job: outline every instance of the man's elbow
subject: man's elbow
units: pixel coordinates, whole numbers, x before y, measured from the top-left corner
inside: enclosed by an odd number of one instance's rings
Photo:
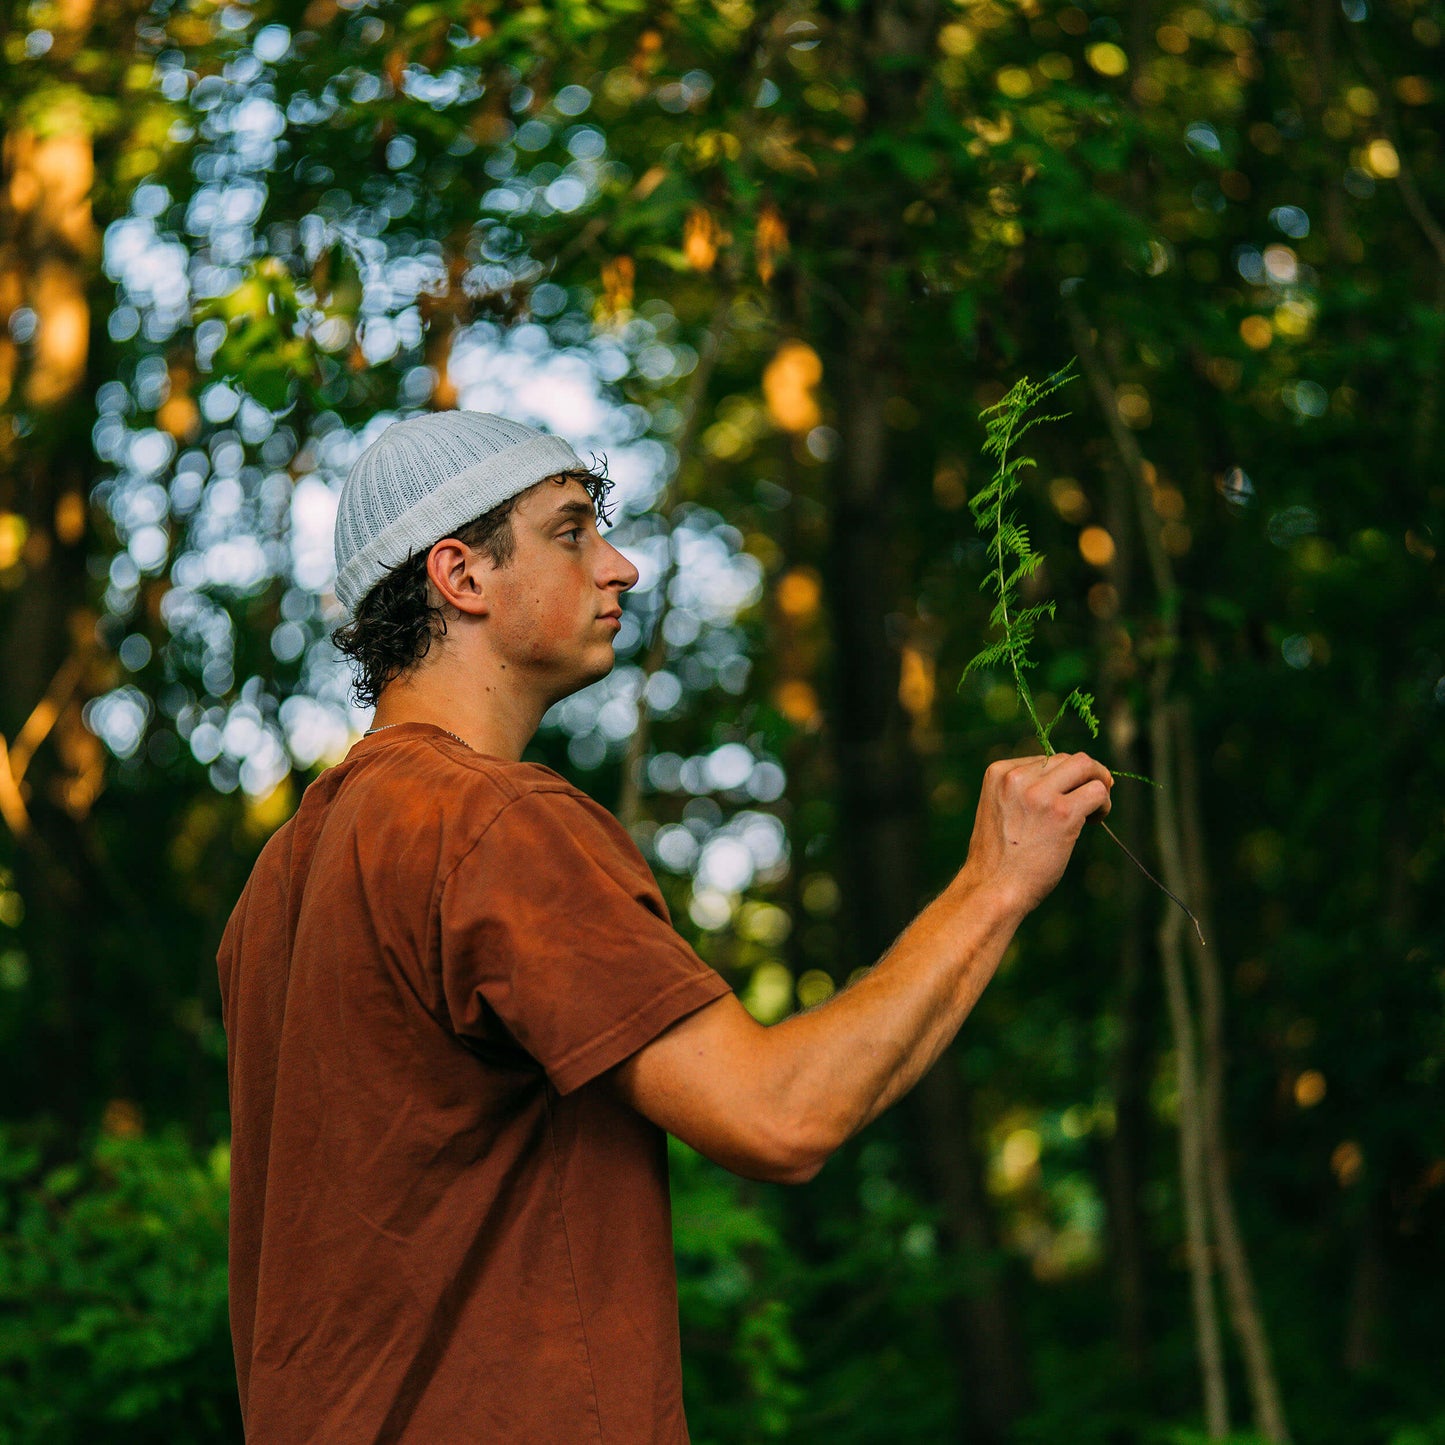
[[[822,1168],[824,1160],[820,1158],[799,1159],[791,1157],[781,1158],[770,1155],[766,1157],[751,1156],[746,1160],[734,1160],[728,1164],[729,1171],[741,1177],[762,1182],[790,1185],[804,1184],[812,1180]]]
[[[741,1128],[727,1144],[717,1141],[699,1142],[695,1146],[717,1164],[740,1177],[761,1182],[793,1185],[807,1183],[818,1174],[827,1158],[827,1152],[807,1145],[800,1139],[755,1118],[749,1127]]]
[[[797,1133],[786,1133],[774,1138],[766,1160],[766,1177],[771,1182],[794,1185],[808,1183],[820,1172],[832,1150],[821,1143]]]
[[[840,1119],[817,1109],[802,1108],[781,1089],[773,1093],[772,1127],[767,1131],[772,1160],[771,1181],[787,1184],[805,1184],[817,1176],[828,1159],[843,1141]]]
[[[825,1159],[821,1156],[811,1156],[804,1160],[796,1163],[777,1176],[775,1182],[792,1185],[798,1185],[810,1182],[822,1169]]]

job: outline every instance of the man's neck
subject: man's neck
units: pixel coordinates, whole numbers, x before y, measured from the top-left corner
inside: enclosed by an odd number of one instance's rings
[[[499,688],[484,686],[478,693],[447,685],[445,677],[425,674],[419,677],[392,680],[380,695],[371,727],[378,728],[405,722],[431,723],[451,733],[482,754],[518,762],[540,723],[541,713],[534,707],[522,707],[519,699],[503,694]]]

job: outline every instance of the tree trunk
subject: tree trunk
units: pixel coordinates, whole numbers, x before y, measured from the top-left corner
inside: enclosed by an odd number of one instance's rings
[[[1387,1315],[1388,1274],[1386,1265],[1385,1236],[1388,1221],[1386,1204],[1382,1191],[1373,1186],[1360,1219],[1358,1242],[1350,1289],[1341,1358],[1344,1368],[1352,1374],[1362,1374],[1377,1368],[1381,1361],[1381,1335]]]
[[[1133,483],[1141,531],[1166,624],[1156,644],[1151,727],[1160,792],[1156,796],[1156,835],[1165,886],[1180,897],[1198,899],[1202,908],[1207,885],[1197,799],[1198,782],[1189,762],[1180,778],[1171,780],[1169,760],[1190,748],[1187,733],[1166,702],[1168,673],[1179,642],[1172,604],[1177,588],[1172,565],[1159,537],[1159,520],[1149,501],[1152,472],[1119,414],[1114,384],[1077,299],[1066,292],[1063,305],[1085,374],[1105,419],[1119,462]],[[1243,1352],[1256,1429],[1272,1442],[1288,1441],[1289,1436],[1266,1333],[1232,1202],[1223,1132],[1222,990],[1215,953],[1191,937],[1202,1008],[1206,1012],[1202,1067],[1209,1074],[1195,1101],[1203,1113],[1198,1124],[1210,1210],[1234,1326]],[[1175,980],[1169,950],[1179,948],[1178,936],[1166,928],[1159,938],[1172,1009],[1187,1021],[1189,1002],[1182,976]],[[1193,795],[1190,816],[1182,823],[1170,791],[1187,785]],[[1213,1346],[1200,1338],[1201,1359],[1207,1375]],[[1181,1116],[1184,1112],[1184,1056],[1181,1052]],[[1194,1147],[1186,1138],[1181,1117],[1181,1150]],[[1191,1049],[1198,1048],[1191,1031]]]
[[[1211,1439],[1221,1439],[1229,1433],[1229,1415],[1222,1343],[1213,1291],[1213,1266],[1209,1246],[1209,1198],[1203,1116],[1204,1112],[1194,1012],[1188,993],[1182,954],[1183,915],[1172,902],[1164,903],[1158,941],[1175,1044],[1178,1074],[1181,1188],[1207,1433]],[[1182,868],[1174,809],[1174,742],[1165,693],[1168,671],[1161,666],[1156,673],[1150,723],[1153,763],[1160,792],[1155,801],[1156,844],[1165,878],[1177,892]]]
[[[36,1108],[49,1108],[78,1123],[91,1065],[85,1026],[88,903],[97,887],[84,821],[104,779],[104,750],[81,722],[80,707],[97,683],[94,613],[84,603],[91,584],[84,562],[92,462],[90,440],[96,312],[108,287],[99,271],[100,241],[91,206],[94,163],[91,136],[79,119],[63,125],[57,111],[42,128],[14,122],[3,134],[3,182],[0,186],[0,334],[16,306],[33,308],[38,326],[26,357],[6,335],[0,347],[0,510],[19,518],[24,544],[9,565],[0,610],[0,787],[3,817],[14,842],[15,882],[27,908],[24,939],[41,1023],[36,1048],[46,1065],[25,1080]],[[67,6],[55,28],[51,63],[68,62],[84,45],[91,23],[89,4]]]
[[[840,786],[839,840],[847,934],[862,963],[875,963],[926,902],[921,850],[926,824],[921,768],[909,742],[909,718],[898,698],[900,658],[886,636],[888,601],[902,594],[903,581],[890,527],[891,480],[883,406],[897,372],[888,353],[887,257],[876,252],[862,255],[861,323],[833,349],[840,373],[837,395],[842,446],[824,575],[833,629],[833,703],[828,721]],[[901,1107],[923,1144],[926,1171],[942,1205],[948,1244],[980,1262],[995,1255],[994,1232],[988,1212],[969,1093],[951,1052],[944,1054]],[[985,1267],[957,1305],[962,1328],[958,1368],[973,1419],[968,1440],[999,1443],[1028,1400],[1027,1378],[1012,1309],[1000,1278]]]
[[[1183,919],[1171,901],[1160,923],[1158,941],[1178,1072],[1181,1195],[1194,1322],[1206,1423],[1211,1438],[1218,1438],[1228,1431],[1227,1391],[1208,1241],[1208,1205],[1205,1193],[1196,1032],[1180,951],[1179,930]],[[1101,408],[1115,446],[1115,462],[1126,479],[1141,521],[1140,532],[1156,593],[1166,598],[1172,590],[1171,569],[1138,493],[1145,489],[1143,459],[1133,438],[1119,419],[1114,388],[1082,309],[1069,293],[1064,294],[1064,310],[1085,376]],[[1166,797],[1171,786],[1168,777],[1170,752],[1168,731],[1160,725],[1159,710],[1165,684],[1168,649],[1164,649],[1151,681],[1150,731],[1155,779]],[[1160,856],[1174,840],[1173,829],[1165,826],[1156,802],[1155,827]]]
[[[1148,1123],[1147,1097],[1151,1022],[1147,1019],[1145,879],[1133,865],[1122,859],[1119,875],[1123,923],[1114,1006],[1119,1039],[1108,1071],[1116,1123],[1105,1148],[1105,1185],[1109,1250],[1121,1347],[1131,1371],[1141,1378],[1147,1370],[1148,1299],[1143,1226],[1140,1218],[1138,1189]],[[1113,760],[1122,771],[1139,772],[1138,723],[1126,689],[1134,659],[1114,618],[1130,616],[1136,546],[1131,483],[1118,466],[1105,467],[1107,491],[1103,519],[1117,546],[1106,574],[1115,591],[1114,614],[1100,619],[1095,646],[1104,661],[1098,702]],[[1113,797],[1112,826],[1122,838],[1137,840],[1143,827],[1143,785],[1126,781]]]
[[[1215,949],[1206,948],[1192,931],[1187,935],[1200,999],[1204,1089],[1203,1108],[1204,1144],[1212,1215],[1232,1321],[1241,1346],[1257,1429],[1271,1442],[1286,1442],[1290,1439],[1263,1317],[1258,1305],[1251,1267],[1237,1220],[1230,1183],[1224,1107],[1224,1086],[1227,1064],[1224,1036],[1224,993],[1217,935],[1210,909],[1210,891],[1201,814],[1200,787],[1188,702],[1177,697],[1168,708],[1178,795],[1180,885],[1175,891],[1190,899],[1208,938],[1216,939]]]
[[[1105,1149],[1105,1182],[1109,1244],[1120,1341],[1129,1368],[1139,1377],[1147,1370],[1148,1294],[1138,1188],[1147,1124],[1146,1092],[1149,1035],[1145,1015],[1145,977],[1144,880],[1127,861],[1121,871],[1124,929],[1119,945],[1115,1007],[1119,1036],[1108,1074],[1116,1119]],[[1113,820],[1116,831],[1130,839],[1138,837],[1143,799],[1126,792],[1113,801]],[[1122,770],[1135,771],[1138,765],[1133,746],[1116,744],[1113,754]]]

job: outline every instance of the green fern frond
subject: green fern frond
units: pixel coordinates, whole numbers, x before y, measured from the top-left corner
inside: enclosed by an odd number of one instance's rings
[[[1039,384],[1022,377],[999,401],[978,413],[985,426],[984,454],[998,458],[995,474],[968,503],[979,529],[988,538],[992,565],[981,586],[997,596],[989,621],[1003,634],[976,655],[964,669],[963,678],[985,668],[1008,665],[1019,696],[1046,752],[1051,752],[1050,733],[1071,705],[1096,732],[1090,699],[1076,690],[1046,728],[1038,719],[1024,674],[1037,665],[1029,655],[1037,624],[1045,618],[1053,619],[1056,605],[1052,600],[1021,608],[1017,595],[1020,584],[1039,569],[1044,556],[1034,551],[1027,526],[1009,509],[1009,502],[1021,488],[1023,471],[1038,466],[1032,456],[1009,454],[1016,441],[1041,421],[1062,419],[1069,413],[1028,416],[1038,403],[1071,378],[1072,360]]]
[[[982,650],[966,664],[963,670],[963,679],[973,671],[990,667],[1009,659],[1010,653],[1009,645],[1005,640],[991,644]]]
[[[1071,707],[1077,712],[1093,737],[1097,738],[1099,730],[1099,723],[1092,709],[1094,699],[1091,694],[1087,694],[1076,688],[1064,699],[1054,717],[1044,730],[1044,737],[1048,738],[1055,727]]]
[[[1039,423],[1067,418],[1069,413],[1027,415],[1044,398],[1073,378],[1073,359],[1038,385],[1022,377],[999,401],[978,413],[986,429],[983,452],[999,459],[995,475],[969,505],[988,544],[992,565],[981,586],[995,593],[998,599],[990,614],[990,625],[1002,629],[1002,635],[985,647],[965,666],[963,678],[975,670],[1007,663],[1012,673],[1017,694],[1034,726],[1044,754],[1054,753],[1050,735],[1071,708],[1095,738],[1100,730],[1092,696],[1075,687],[1046,726],[1039,718],[1024,674],[1037,664],[1028,654],[1037,621],[1055,615],[1053,601],[1022,608],[1017,607],[1017,586],[1041,565],[1043,555],[1033,552],[1026,527],[1005,509],[1020,487],[1022,470],[1037,464],[1027,456],[1009,457],[1010,448]],[[1203,943],[1197,919],[1185,903],[1156,880],[1103,823],[1104,828],[1141,870],[1190,916]],[[1141,775],[1114,770],[1114,776],[1132,778],[1159,786]]]
[[[1053,599],[1018,611],[1014,617],[1015,626],[1030,627],[1036,622],[1045,618],[1052,620],[1055,614],[1057,604]]]
[[[1066,705],[1073,705],[1092,736],[1097,738],[1100,724],[1092,709],[1094,700],[1092,695],[1075,689],[1065,701]]]

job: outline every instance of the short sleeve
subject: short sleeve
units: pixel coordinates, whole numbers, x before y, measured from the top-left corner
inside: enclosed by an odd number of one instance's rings
[[[440,895],[440,949],[443,987],[452,1025],[459,1034],[486,1037],[489,1010],[542,1067],[560,1093],[569,1093],[631,1055],[679,1019],[731,990],[674,929],[656,881],[627,831],[602,806],[576,792],[538,788],[509,802],[446,878]]]

